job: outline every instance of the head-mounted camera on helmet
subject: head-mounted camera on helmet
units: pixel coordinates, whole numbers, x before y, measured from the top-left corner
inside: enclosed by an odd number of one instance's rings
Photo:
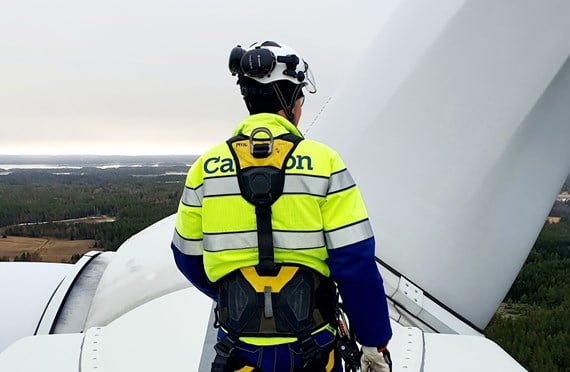
[[[268,84],[275,81],[284,80],[288,80],[297,85],[302,84],[311,93],[316,93],[316,88],[312,74],[307,63],[291,48],[283,44],[279,44],[271,41],[267,41],[262,43],[255,43],[247,50],[238,45],[232,49],[229,59],[229,68],[232,75],[245,76],[249,77],[263,84]]]

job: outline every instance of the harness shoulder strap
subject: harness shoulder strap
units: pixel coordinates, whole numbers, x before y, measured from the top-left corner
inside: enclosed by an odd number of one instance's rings
[[[271,206],[282,194],[284,185],[286,164],[289,158],[302,138],[289,133],[274,138],[270,131],[265,128],[256,128],[250,136],[240,135],[230,138],[227,143],[235,161],[238,181],[242,197],[255,206],[257,227],[259,263],[256,268],[260,275],[275,276],[278,271],[275,265],[274,259],[271,218]]]

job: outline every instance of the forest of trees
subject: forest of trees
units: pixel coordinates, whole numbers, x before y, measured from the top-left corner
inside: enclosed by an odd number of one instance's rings
[[[485,331],[486,336],[494,340],[526,368],[530,371],[570,371],[570,211],[570,205],[557,205],[555,209],[565,214],[558,223],[552,224],[546,223],[516,280],[505,298],[505,302],[493,318]]]
[[[84,169],[81,173],[62,176],[43,170],[20,171],[0,177],[0,232],[5,235],[36,237],[45,236],[62,239],[95,239],[97,243],[96,247],[108,250],[115,250],[129,237],[158,220],[175,212],[182,191],[184,175],[152,175],[156,168],[142,169],[123,168],[102,170],[97,168]],[[53,223],[49,222],[92,216],[107,216],[117,218],[114,223]],[[180,172],[180,167],[170,170]],[[48,222],[40,224],[29,223]],[[164,168],[159,172],[164,173]]]
[[[95,239],[98,248],[115,251],[126,239],[154,222],[175,212],[182,191],[185,167],[173,167],[172,169],[142,168],[124,168],[103,170],[96,168],[86,168],[69,175],[55,175],[47,171],[38,170],[18,171],[0,177],[0,234],[33,237],[52,237],[66,239]],[[523,268],[506,297],[505,301],[484,332],[486,336],[494,340],[526,368],[532,371],[570,371],[570,205],[557,203],[552,210],[563,216],[559,223],[545,225]],[[33,225],[17,225],[24,223],[44,222],[103,215],[116,218],[115,222],[94,224],[84,223],[49,223]],[[31,261],[42,259],[31,253],[22,253],[14,260]],[[563,190],[570,191],[570,182],[566,181]],[[163,175],[168,170],[179,175]],[[74,262],[80,257],[76,255],[68,261]],[[6,259],[0,251],[0,261]]]

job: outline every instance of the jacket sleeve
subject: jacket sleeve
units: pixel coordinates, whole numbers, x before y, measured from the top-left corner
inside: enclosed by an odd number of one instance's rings
[[[375,262],[375,241],[364,203],[360,193],[354,181],[339,156],[335,153],[331,160],[331,174],[326,199],[321,208],[323,219],[328,256],[328,263],[331,273],[331,277],[337,284],[351,327],[354,332],[359,343],[366,346],[385,347],[392,335],[385,293],[382,279]]]
[[[351,328],[354,332],[359,343],[366,346],[374,346],[378,347],[387,345],[392,336],[392,332],[389,317],[386,298],[383,286],[383,282],[374,259],[374,237],[342,248],[329,251],[329,265],[332,278],[337,284]]]
[[[207,278],[204,268],[202,256],[190,255],[183,254],[173,243],[172,248],[176,265],[182,273],[194,286],[213,300],[217,300],[216,288]]]
[[[178,209],[176,220],[175,229],[171,246],[176,264],[179,269],[186,278],[198,289],[213,299],[217,296],[215,286],[207,279],[203,263],[203,242],[202,219],[203,182],[202,167],[202,158],[199,158],[191,167],[186,178],[185,185]]]

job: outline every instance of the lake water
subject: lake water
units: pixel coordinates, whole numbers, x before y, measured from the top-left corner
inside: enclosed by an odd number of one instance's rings
[[[94,155],[62,156],[23,156],[0,155],[0,172],[10,171],[16,169],[30,170],[35,169],[51,169],[55,170],[68,169],[80,169],[86,167],[93,167],[101,169],[134,168],[159,168],[165,166],[188,166],[195,160],[197,156],[191,155],[183,156],[175,155],[169,156],[165,155],[161,156],[98,156]]]
[[[83,167],[77,166],[69,166],[49,164],[0,164],[0,169],[10,170],[13,169],[80,169]]]

